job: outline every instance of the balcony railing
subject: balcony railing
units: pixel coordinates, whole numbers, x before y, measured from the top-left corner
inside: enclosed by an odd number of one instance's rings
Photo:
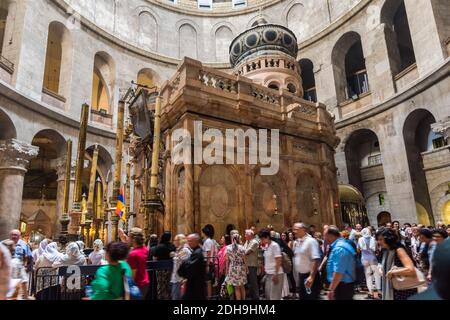
[[[368,160],[368,164],[369,166],[373,166],[377,165],[382,164],[382,156],[381,154],[377,154],[379,155],[369,156]]]

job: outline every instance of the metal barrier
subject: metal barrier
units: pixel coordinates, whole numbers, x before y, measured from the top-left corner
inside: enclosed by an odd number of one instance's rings
[[[81,300],[85,295],[85,287],[90,284],[95,277],[95,274],[100,266],[78,266],[77,269],[78,274],[73,272],[70,267],[50,268],[40,268],[35,271],[32,278],[31,294],[35,296],[37,300]]]
[[[36,297],[37,300],[81,300],[85,295],[85,289],[95,278],[96,271],[103,266],[79,266],[75,269],[66,266],[57,268],[40,268],[34,271],[30,276],[30,294]],[[166,260],[164,261],[147,261],[147,270],[150,284],[149,289],[146,295],[146,300],[171,300],[170,280],[174,265],[172,260]],[[218,280],[216,271],[214,271],[215,279],[211,282],[214,286],[212,294],[208,299],[219,299],[220,289],[221,284]],[[214,269],[218,269],[218,258],[214,258]],[[80,273],[75,274],[75,270]]]

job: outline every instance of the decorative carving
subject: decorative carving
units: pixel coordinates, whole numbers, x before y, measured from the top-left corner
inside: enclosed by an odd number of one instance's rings
[[[9,167],[18,168],[25,170],[29,164],[30,160],[38,155],[39,147],[34,146],[30,144],[20,141],[16,139],[11,139],[11,140],[0,142],[0,167],[7,168]]]
[[[225,92],[236,93],[237,93],[237,81],[222,77],[220,75],[209,72],[208,71],[200,70],[199,75],[199,79],[204,85],[225,91]]]
[[[280,104],[280,99],[278,94],[276,91],[269,89],[266,90],[258,88],[252,87],[252,93],[253,97],[266,103],[273,104]]]
[[[288,118],[293,118],[297,112],[303,115],[311,118],[313,117],[315,118],[317,114],[317,108],[306,104],[304,104],[295,103],[288,106],[287,109]]]

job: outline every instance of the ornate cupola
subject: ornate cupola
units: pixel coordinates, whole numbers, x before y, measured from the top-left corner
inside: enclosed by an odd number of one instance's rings
[[[252,79],[254,82],[270,88],[276,90],[284,89],[302,98],[303,94],[300,66],[296,60],[298,51],[297,39],[293,32],[283,26],[272,24],[268,24],[264,19],[260,19],[255,23],[253,27],[237,36],[230,45],[230,61],[235,71],[235,73]]]

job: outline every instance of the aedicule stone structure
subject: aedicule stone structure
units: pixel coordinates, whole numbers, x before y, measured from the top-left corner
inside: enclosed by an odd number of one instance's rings
[[[319,225],[323,223],[341,224],[339,212],[339,200],[334,157],[334,149],[340,140],[335,135],[334,119],[323,104],[309,102],[302,98],[300,68],[295,59],[297,48],[295,37],[288,29],[274,25],[259,25],[237,37],[231,46],[231,60],[235,67],[235,74],[231,75],[203,66],[201,62],[186,57],[173,77],[163,85],[161,92],[163,102],[162,131],[165,135],[166,154],[164,172],[164,196],[165,210],[164,221],[160,220],[159,230],[166,229],[178,233],[199,232],[206,223],[216,226],[218,235],[224,234],[227,225],[234,224],[238,229],[243,230],[253,225],[259,228],[272,225],[278,230],[282,230],[298,221]],[[204,129],[217,129],[223,133],[228,129],[280,129],[280,168],[278,174],[265,176],[260,174],[260,165],[247,164],[191,164],[176,164],[170,156],[173,150],[172,135],[175,129],[183,128],[189,131],[194,145],[194,125],[200,120]],[[254,34],[252,48],[244,47],[239,50],[235,49],[236,43],[250,43]],[[279,88],[268,88],[273,81],[277,81]],[[290,83],[296,90],[288,90]],[[269,47],[266,40],[272,41]],[[247,154],[249,146],[246,142]]]

